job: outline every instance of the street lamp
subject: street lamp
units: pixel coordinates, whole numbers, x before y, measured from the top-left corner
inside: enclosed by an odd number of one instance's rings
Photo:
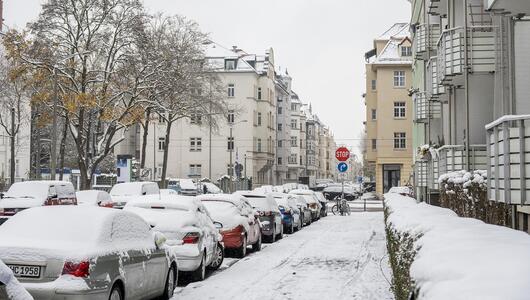
[[[229,139],[230,145],[231,147],[229,148],[230,154],[230,163],[229,161],[230,169],[230,192],[233,192],[233,176],[234,172],[233,159],[233,153],[235,146],[235,144],[233,138],[233,127],[238,124],[249,122],[246,120],[242,120],[238,122],[231,122],[229,125]]]

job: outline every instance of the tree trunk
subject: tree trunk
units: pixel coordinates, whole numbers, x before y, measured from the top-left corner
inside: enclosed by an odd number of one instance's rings
[[[151,108],[147,108],[145,112],[146,116],[145,123],[140,123],[143,128],[143,134],[141,152],[141,156],[140,169],[141,169],[145,168],[146,156],[147,141],[148,137],[149,125],[149,120],[151,112]]]
[[[65,116],[64,121],[64,126],[62,134],[59,156],[59,167],[60,169],[59,180],[63,181],[64,171],[65,151],[67,134],[68,128],[68,123],[69,121],[67,116]]]
[[[170,140],[170,135],[172,124],[171,118],[167,118],[169,119],[167,123],[164,146],[163,164],[161,178],[161,182],[160,184],[161,188],[167,188],[167,183],[166,176],[167,172],[168,156]]]
[[[10,157],[11,155],[10,161],[11,159],[10,168],[10,184],[16,183],[15,182],[15,163],[16,165],[15,156],[15,139],[16,135],[15,122],[15,108],[11,108],[11,123],[10,144]]]

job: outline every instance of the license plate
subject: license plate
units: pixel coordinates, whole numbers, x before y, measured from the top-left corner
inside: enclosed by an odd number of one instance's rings
[[[8,265],[8,266],[13,272],[16,277],[28,277],[35,278],[40,277],[40,273],[41,269],[39,266],[35,266],[17,265]]]

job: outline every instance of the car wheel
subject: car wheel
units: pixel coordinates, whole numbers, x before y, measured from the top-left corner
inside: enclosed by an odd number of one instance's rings
[[[166,300],[170,299],[173,297],[176,284],[177,280],[176,275],[175,268],[171,266],[168,272],[168,273],[164,290],[164,293],[161,299]]]
[[[259,235],[258,240],[257,242],[252,245],[252,248],[254,252],[260,251],[262,246],[262,239],[261,235]]]
[[[194,271],[192,273],[192,277],[194,281],[201,281],[205,279],[206,271],[206,254],[204,253],[201,259],[201,263],[199,267]]]
[[[278,235],[277,240],[279,240],[283,238],[283,226],[280,226],[280,233]]]
[[[244,258],[246,256],[247,244],[247,239],[246,234],[243,239],[242,246],[236,250],[236,257],[240,258]]]
[[[117,284],[113,284],[115,285],[113,286],[109,296],[109,300],[122,300],[124,299],[123,294],[121,287]]]
[[[216,254],[215,252],[215,258],[212,262],[208,267],[208,269],[213,270],[218,270],[221,265],[224,259],[224,252],[222,247],[219,243],[217,246]]]

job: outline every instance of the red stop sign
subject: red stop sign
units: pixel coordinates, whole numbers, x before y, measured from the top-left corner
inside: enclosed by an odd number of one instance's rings
[[[335,156],[338,161],[347,161],[350,157],[350,151],[345,147],[341,147],[337,149],[335,153]]]

